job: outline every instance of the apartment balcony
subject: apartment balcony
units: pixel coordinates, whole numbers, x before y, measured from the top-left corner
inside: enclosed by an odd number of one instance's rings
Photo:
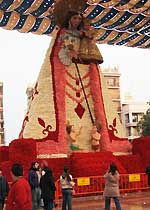
[[[133,140],[140,137],[139,135],[132,135],[128,136],[128,138],[132,143],[132,139]]]
[[[112,99],[113,102],[120,102],[121,100],[121,98],[115,98],[117,99]]]
[[[132,123],[126,122],[125,125],[127,127],[136,127],[138,122],[130,122]]]
[[[120,87],[118,86],[108,86],[108,89],[120,89]]]

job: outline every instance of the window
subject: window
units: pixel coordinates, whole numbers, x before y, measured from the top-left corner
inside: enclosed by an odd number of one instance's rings
[[[129,114],[125,114],[125,123],[129,123]]]
[[[138,136],[138,133],[136,127],[134,125],[133,130],[133,136]]]
[[[138,114],[137,113],[133,113],[132,116],[132,122],[138,122]]]
[[[109,78],[107,81],[108,86],[112,86],[110,87],[115,86],[115,82],[114,78]]]
[[[118,78],[108,78],[107,81],[108,86],[115,87],[119,87],[119,82]]]
[[[131,127],[128,127],[127,130],[127,136],[131,136]]]
[[[120,86],[119,81],[119,79],[117,77],[115,80],[115,86],[118,87]]]
[[[4,112],[0,111],[0,120],[3,120],[3,113]]]
[[[0,107],[3,107],[3,101],[4,100],[0,99]]]
[[[0,128],[2,128],[3,130],[4,126],[4,122],[0,122]]]
[[[3,95],[3,86],[0,86],[0,95]]]

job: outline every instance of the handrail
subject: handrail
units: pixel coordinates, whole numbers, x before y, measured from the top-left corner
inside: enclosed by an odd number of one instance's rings
[[[83,196],[93,195],[102,194],[104,190],[105,183],[104,176],[90,176],[88,177],[83,177],[73,178],[73,180],[75,183],[74,190],[75,188],[75,195],[76,197]],[[126,192],[131,192],[135,191],[144,190],[150,189],[150,188],[148,185],[147,175],[144,173],[136,173],[132,174],[120,174],[120,178],[119,187],[121,193]],[[62,195],[60,185],[60,180],[57,180],[56,183],[56,203],[61,197],[62,199]]]

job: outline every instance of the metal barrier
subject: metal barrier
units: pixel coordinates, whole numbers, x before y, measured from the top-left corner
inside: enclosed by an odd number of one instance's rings
[[[84,177],[74,178],[73,180],[75,183],[74,189],[75,191],[75,196],[77,197],[81,196],[85,196],[101,194],[103,193],[105,184],[105,181],[103,176],[95,176],[91,177]],[[135,174],[120,174],[120,180],[119,184],[120,192],[130,192],[144,190],[149,189],[147,177],[148,176],[144,173],[137,173]],[[60,185],[60,180],[57,180],[56,183],[56,202],[62,197]]]

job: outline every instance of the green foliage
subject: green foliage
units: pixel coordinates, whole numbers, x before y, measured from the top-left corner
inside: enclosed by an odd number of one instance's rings
[[[138,132],[141,133],[142,136],[150,136],[150,108],[149,108],[146,113],[146,114],[143,115],[142,119],[138,122],[137,127]]]

